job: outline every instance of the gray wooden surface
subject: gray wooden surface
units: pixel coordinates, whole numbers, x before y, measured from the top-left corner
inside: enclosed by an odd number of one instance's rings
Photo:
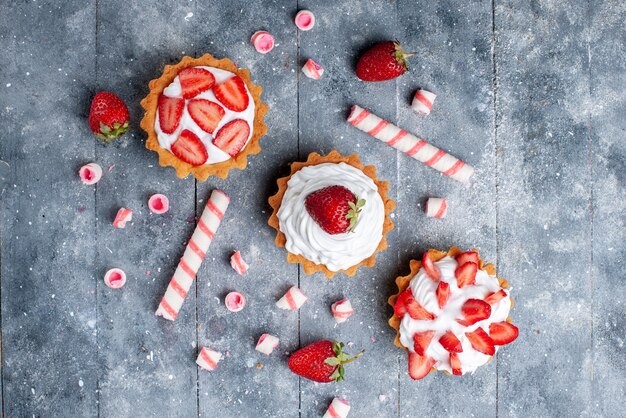
[[[3,416],[321,417],[333,395],[351,400],[353,417],[434,416],[624,416],[626,339],[624,265],[626,122],[626,4],[622,1],[495,0],[491,1],[200,1],[158,2],[133,0],[0,1],[0,253],[2,360],[1,397]],[[437,374],[415,383],[407,377],[405,353],[393,346],[386,299],[394,290],[394,277],[408,272],[408,261],[430,247],[446,248],[452,245],[478,248],[512,284],[516,305],[512,315],[522,334],[490,364],[460,379]],[[251,71],[270,107],[262,154],[251,158],[248,169],[202,183],[177,179],[172,170],[158,167],[155,153],[145,151],[139,102],[147,93],[147,84],[168,63],[207,52],[230,58]],[[363,163],[376,165],[380,178],[391,182],[390,196],[398,202],[388,250],[378,256],[374,269],[361,269],[354,278],[309,276],[286,262],[284,250],[273,246],[274,231],[267,226],[267,197],[275,192],[275,179],[288,172],[288,163],[330,149],[360,154]],[[233,199],[224,221],[175,324],[153,316],[154,311],[211,188],[222,187]],[[356,102],[466,160],[478,170],[467,189],[345,124],[348,108]],[[347,381],[332,386],[299,379],[286,368],[287,353],[318,338],[338,338],[368,352],[360,361],[347,367]],[[395,81],[365,85],[352,72],[358,53],[374,41],[397,38],[417,53],[410,72]],[[129,104],[133,128],[128,136],[108,147],[94,141],[86,121],[91,96],[98,90],[114,90]],[[273,302],[292,284],[298,284],[311,298],[298,314],[276,310]],[[418,118],[408,106],[417,85],[438,93],[432,115]],[[194,361],[199,344],[229,353],[215,372],[197,371]],[[451,206],[446,220],[426,219],[420,206],[427,196],[447,196]],[[341,297],[350,297],[357,313],[346,324],[335,326],[329,311],[330,303]],[[83,163],[97,161],[106,171],[96,188],[81,185],[75,172]],[[266,28],[278,39],[275,50],[263,57],[248,44],[252,32]],[[281,337],[281,347],[269,359],[254,351],[255,340],[265,331]],[[230,289],[246,293],[250,304],[241,314],[228,314],[221,301]],[[318,17],[313,31],[298,33],[291,19],[299,8],[310,8]],[[173,204],[167,215],[151,215],[145,202],[154,191],[167,194]],[[123,290],[111,291],[101,280],[111,266],[123,267],[129,279]],[[252,266],[246,278],[235,275],[227,261],[233,249],[239,249]],[[320,82],[301,76],[300,65],[311,56],[327,69]],[[134,221],[122,231],[110,223],[120,205],[134,210]]]

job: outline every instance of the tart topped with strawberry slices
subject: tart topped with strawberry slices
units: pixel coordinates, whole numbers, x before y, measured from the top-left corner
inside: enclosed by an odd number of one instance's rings
[[[141,103],[146,112],[140,126],[149,134],[145,147],[158,153],[160,166],[173,166],[181,179],[192,173],[198,180],[206,180],[211,174],[225,178],[231,168],[245,169],[248,155],[260,152],[259,139],[267,132],[263,120],[268,108],[260,99],[262,89],[251,82],[248,70],[240,70],[233,62],[227,59],[218,60],[207,54],[197,59],[185,57],[176,65],[166,66],[162,76],[150,82],[150,93]]]
[[[518,328],[512,324],[509,315],[513,304],[507,282],[496,277],[495,267],[491,264],[484,264],[476,251],[464,252],[453,246],[448,252],[430,250],[424,254],[421,261],[414,260],[410,262],[411,274],[396,278],[399,293],[388,298],[394,309],[394,314],[388,323],[397,331],[395,345],[408,351],[408,365],[410,377],[416,380],[424,378],[431,371],[438,370],[455,375],[470,373],[490,361],[500,347],[514,341],[518,335]]]

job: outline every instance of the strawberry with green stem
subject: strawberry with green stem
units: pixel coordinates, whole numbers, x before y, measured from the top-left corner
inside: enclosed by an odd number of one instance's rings
[[[353,194],[350,190],[343,186],[337,185],[333,185],[318,190],[308,195],[305,199],[305,207],[308,213],[323,230],[328,233],[333,235],[348,232],[353,232],[358,223],[359,216],[366,202],[365,199],[360,199]]]
[[[340,342],[327,340],[321,340],[302,348],[293,353],[288,361],[289,368],[296,374],[307,379],[322,383],[337,382],[345,379],[344,365],[354,361],[363,355],[364,350],[352,357],[347,353],[343,352],[344,344]]]

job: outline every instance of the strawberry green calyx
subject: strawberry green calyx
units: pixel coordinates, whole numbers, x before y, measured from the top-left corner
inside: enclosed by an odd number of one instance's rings
[[[346,217],[350,222],[348,229],[349,232],[353,232],[357,224],[359,215],[362,209],[366,202],[365,199],[361,199],[357,198],[356,203],[352,202],[348,202],[350,209]]]
[[[116,122],[114,123],[112,128],[106,125],[102,122],[100,122],[100,133],[97,133],[96,136],[107,143],[112,140],[123,135],[127,132],[129,125],[128,121],[122,124]]]
[[[354,356],[350,357],[349,358],[349,354],[343,352],[344,344],[340,342],[334,341],[332,347],[335,357],[331,357],[327,358],[324,362],[331,366],[337,366],[336,370],[331,374],[329,378],[337,382],[344,380],[345,376],[344,365],[348,363],[352,362],[360,357],[364,354],[365,350],[362,351]]]
[[[416,52],[405,53],[398,40],[394,41],[394,49],[393,54],[399,65],[403,66],[408,72],[409,66],[407,59],[416,54]]]

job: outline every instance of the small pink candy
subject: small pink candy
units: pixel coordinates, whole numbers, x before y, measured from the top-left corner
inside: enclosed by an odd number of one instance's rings
[[[235,251],[231,257],[230,260],[231,267],[240,275],[245,275],[249,267],[248,265],[243,259],[240,252],[239,251]]]
[[[153,213],[157,214],[161,214],[166,213],[169,209],[169,200],[165,195],[161,194],[153,194],[149,199],[148,204],[149,208]]]
[[[300,30],[307,31],[313,28],[315,24],[315,17],[311,11],[307,10],[300,10],[296,15],[294,21],[296,25]]]
[[[273,352],[273,350],[279,346],[279,339],[273,335],[265,333],[259,339],[255,348],[258,351],[268,356]]]
[[[116,289],[120,288],[125,285],[126,279],[126,275],[124,271],[118,268],[112,268],[105,273],[104,280],[105,284],[112,289]]]
[[[331,310],[335,319],[338,324],[345,322],[348,318],[354,314],[354,311],[351,305],[351,302],[347,299],[341,299],[331,305]]]
[[[79,175],[81,180],[83,184],[88,185],[92,185],[98,182],[101,178],[103,173],[102,169],[98,164],[94,163],[90,163],[83,166],[79,169]]]
[[[124,208],[120,208],[117,213],[115,218],[113,222],[113,226],[117,228],[125,228],[127,222],[132,220],[132,212],[130,209]]]
[[[324,72],[324,68],[313,60],[312,59],[308,59],[302,68],[302,71],[307,77],[315,80],[319,80],[322,76]]]
[[[202,369],[210,371],[215,370],[219,361],[222,360],[223,356],[220,352],[210,349],[206,347],[202,347],[197,357],[196,362]]]
[[[225,300],[225,305],[229,311],[234,312],[239,312],[244,308],[246,304],[246,300],[243,294],[236,292],[231,292],[226,295]]]
[[[252,36],[251,40],[251,44],[255,47],[256,51],[260,53],[265,54],[269,53],[274,47],[275,41],[273,36],[269,33],[265,31],[256,31]]]

